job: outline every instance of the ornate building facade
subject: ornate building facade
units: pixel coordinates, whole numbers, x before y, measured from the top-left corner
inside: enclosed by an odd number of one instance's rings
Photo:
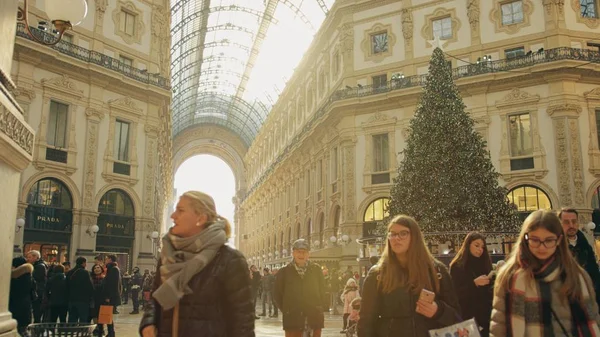
[[[51,47],[34,42],[26,33],[24,25],[18,24],[11,76],[17,86],[12,95],[22,108],[25,121],[35,129],[36,135],[32,151],[32,162],[21,174],[17,217],[25,220],[24,226],[16,226],[14,244],[15,255],[33,249],[40,250],[45,260],[51,262],[73,261],[76,256],[92,257],[99,253],[117,253],[122,269],[152,267],[155,263],[155,254],[159,243],[155,232],[163,232],[165,215],[172,192],[170,84],[169,0],[121,1],[96,0],[88,2],[88,14],[83,22],[66,33],[61,42]],[[43,7],[30,7],[30,25],[47,19]],[[32,27],[34,35],[50,41],[54,38],[52,32]]]
[[[478,131],[487,141],[492,160],[511,199],[523,216],[536,209],[572,206],[582,211],[581,222],[587,223],[600,212],[600,118],[600,41],[598,35],[600,20],[598,1],[464,0],[429,1],[419,0],[348,1],[340,0],[335,3],[309,49],[279,98],[245,156],[247,191],[239,202],[237,218],[238,246],[254,264],[278,266],[289,259],[291,242],[299,238],[310,240],[313,259],[334,267],[356,264],[356,251],[365,256],[372,247],[359,250],[355,239],[368,236],[376,223],[385,217],[385,206],[407,136],[407,127],[416,107],[434,44],[441,44],[453,69],[453,75]]]

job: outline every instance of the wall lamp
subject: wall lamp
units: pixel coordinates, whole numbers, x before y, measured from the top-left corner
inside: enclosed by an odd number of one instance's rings
[[[20,218],[16,220],[16,224],[15,231],[17,233],[19,233],[22,228],[23,228],[25,224],[25,220],[21,218]]]
[[[146,238],[151,240],[155,243],[157,243],[159,239],[159,232],[157,231],[153,231],[153,232],[147,235]]]
[[[45,0],[45,5],[46,13],[54,26],[53,32],[58,35],[56,40],[49,42],[40,39],[31,32],[28,20],[28,0],[24,0],[23,7],[18,7],[17,20],[23,22],[28,35],[34,40],[42,44],[51,46],[56,44],[61,41],[62,37],[66,30],[72,29],[73,26],[81,23],[85,18],[87,14],[87,2],[84,0]],[[46,30],[47,23],[44,21],[40,21],[38,27],[43,30]]]
[[[86,233],[92,238],[94,238],[98,232],[99,231],[99,227],[96,225],[91,225],[93,226],[89,226],[86,230]]]

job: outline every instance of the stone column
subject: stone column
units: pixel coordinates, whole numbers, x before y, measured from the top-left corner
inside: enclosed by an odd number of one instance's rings
[[[16,15],[19,1],[13,0],[0,1],[0,33],[3,37],[0,41],[0,181],[2,181],[2,193],[0,197],[0,228],[4,235],[0,235],[0,267],[3,272],[0,275],[0,337],[17,337],[16,328],[17,324],[8,310],[9,291],[11,278],[9,272],[12,260],[15,235],[15,228],[17,216],[20,176],[23,170],[31,163],[32,157],[34,137],[34,131],[26,122],[23,116],[23,111],[8,91],[17,89],[10,77],[12,63],[16,29]],[[24,232],[24,227],[19,230]]]
[[[341,141],[342,159],[342,189],[343,219],[340,225],[340,234],[338,240],[344,235],[348,235],[352,241],[348,244],[342,246],[342,253],[340,265],[343,270],[348,265],[357,266],[356,258],[358,251],[358,246],[355,241],[361,232],[360,229],[361,224],[356,222],[356,211],[357,207],[355,198],[356,190],[355,184],[356,180],[356,137],[347,137]]]

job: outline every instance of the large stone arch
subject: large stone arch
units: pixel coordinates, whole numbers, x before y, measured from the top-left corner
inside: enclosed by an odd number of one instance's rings
[[[201,125],[196,127],[190,128],[178,134],[173,141],[173,175],[184,161],[196,155],[205,154],[213,155],[221,159],[227,163],[233,171],[236,182],[236,191],[244,190],[246,186],[245,179],[245,168],[243,159],[247,151],[245,144],[241,139],[230,130],[221,126],[211,125]]]

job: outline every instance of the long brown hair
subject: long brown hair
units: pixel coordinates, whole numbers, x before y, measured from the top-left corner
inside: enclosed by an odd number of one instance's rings
[[[515,272],[521,269],[528,273],[533,279],[533,271],[540,269],[543,265],[543,261],[538,260],[531,251],[525,238],[525,235],[537,229],[542,228],[556,235],[559,240],[554,255],[563,273],[563,284],[560,290],[561,293],[575,300],[581,300],[582,296],[581,286],[587,286],[579,284],[579,276],[583,271],[574,259],[568,247],[560,220],[554,212],[546,210],[539,210],[532,213],[525,219],[515,247],[511,253],[505,265],[500,270],[496,283],[502,285],[504,289],[510,288],[510,282]],[[502,287],[495,287],[497,292]],[[497,294],[503,296],[505,294]]]
[[[376,268],[379,270],[379,286],[384,293],[389,293],[398,288],[407,286],[413,293],[418,294],[424,288],[435,292],[439,292],[439,282],[434,264],[434,259],[427,248],[422,233],[418,224],[415,219],[406,215],[397,215],[392,219],[388,225],[387,230],[389,232],[392,226],[397,224],[405,227],[410,230],[410,242],[409,247],[406,253],[407,263],[403,268],[395,254],[393,253],[389,239],[386,239],[386,245]],[[406,272],[400,271],[405,268]]]
[[[488,273],[493,269],[486,242],[485,237],[481,233],[477,232],[469,232],[465,238],[462,245],[454,258],[450,264],[450,269],[455,265],[463,267],[467,264],[467,261],[477,259],[470,252],[470,246],[472,242],[478,240],[482,240],[483,244],[483,253],[479,259],[481,259],[482,265],[486,273]]]

